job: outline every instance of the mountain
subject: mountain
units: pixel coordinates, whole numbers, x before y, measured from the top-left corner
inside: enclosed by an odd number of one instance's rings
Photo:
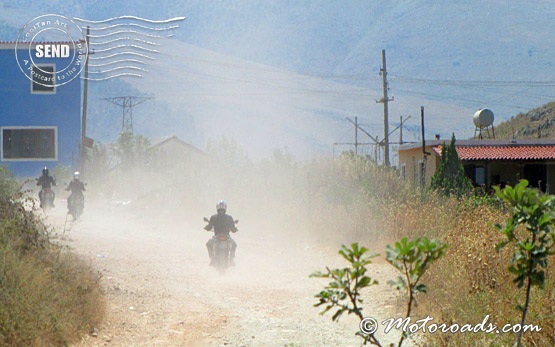
[[[519,114],[502,123],[495,127],[495,134],[497,139],[522,139],[545,138],[555,138],[555,102],[551,102],[534,109],[528,112]]]
[[[155,96],[133,109],[136,132],[154,136],[176,134],[202,148],[211,139],[224,135],[234,138],[254,156],[265,155],[276,147],[286,147],[300,158],[331,152],[333,142],[352,142],[353,127],[344,118],[356,116],[370,134],[383,138],[383,105],[374,102],[382,97],[380,72],[382,48],[386,50],[389,92],[395,99],[390,104],[390,130],[398,125],[400,116],[413,116],[405,125],[405,140],[419,141],[420,106],[425,105],[427,137],[437,134],[447,138],[454,131],[458,138],[472,137],[473,133],[472,115],[478,108],[489,107],[496,115],[496,123],[553,100],[551,76],[555,46],[549,44],[555,30],[552,1],[528,0],[509,2],[500,0],[438,1],[429,0],[377,1],[297,1],[159,0],[155,2],[139,1],[132,2],[57,0],[46,2],[30,0],[11,3],[0,2],[0,40],[13,40],[19,30],[29,19],[45,13],[58,13],[66,16],[97,20],[123,15],[132,15],[152,19],[164,19],[180,16],[187,17],[143,78],[91,83],[90,135],[101,141],[111,141],[117,134],[121,110],[103,98],[125,95]]]
[[[323,153],[332,154],[334,142],[351,142],[355,139],[353,127],[345,118],[358,116],[360,124],[373,135],[383,139],[383,105],[375,102],[380,92],[327,79],[300,74],[224,55],[175,40],[169,38],[161,47],[157,59],[148,65],[149,72],[142,78],[129,78],[119,82],[111,82],[109,89],[104,82],[90,82],[91,91],[88,95],[117,94],[124,83],[134,88],[130,94],[154,98],[139,105],[133,109],[134,131],[153,137],[165,136],[170,132],[203,148],[208,141],[218,139],[223,136],[234,139],[251,154],[258,157],[267,155],[277,148],[286,148],[298,158],[308,159]],[[91,104],[90,119],[95,125],[89,134],[96,138],[114,138],[120,130],[121,109],[98,97]],[[471,111],[436,101],[428,101],[426,107],[430,109],[427,119],[446,128],[451,121],[441,115],[448,113],[457,114],[461,119]],[[419,122],[419,99],[410,97],[390,103],[390,114],[413,115],[412,120]],[[420,130],[412,124],[408,125],[409,130],[404,132],[405,141],[417,140]],[[399,118],[391,116],[390,130],[399,124]],[[360,133],[358,141],[367,142],[371,140]],[[439,126],[429,126],[430,131],[439,130]],[[398,132],[391,138],[398,139]],[[340,149],[349,149],[343,145]]]

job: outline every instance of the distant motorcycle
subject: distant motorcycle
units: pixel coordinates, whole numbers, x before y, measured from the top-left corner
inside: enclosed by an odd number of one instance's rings
[[[78,219],[83,212],[84,206],[84,195],[81,193],[72,193],[68,198],[68,213],[71,214],[74,219]]]
[[[54,206],[54,193],[51,188],[43,188],[39,193],[39,198],[41,207],[46,210],[46,209],[53,208]]]
[[[215,262],[215,266],[222,275],[230,266],[230,255],[231,247],[230,236],[225,234],[220,234],[215,236],[216,238],[213,248],[214,252],[213,253]],[[209,223],[209,221],[205,216],[204,219],[205,222]],[[235,224],[238,224],[239,220],[235,220]]]

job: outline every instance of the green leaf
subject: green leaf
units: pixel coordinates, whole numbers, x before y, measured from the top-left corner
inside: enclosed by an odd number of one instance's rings
[[[392,280],[388,281],[388,284],[393,287],[394,287],[398,290],[404,290],[408,288],[408,286],[405,280],[402,276],[398,276],[399,277],[395,280]]]
[[[334,315],[332,317],[332,321],[337,321],[341,316],[345,310],[346,309],[338,309]]]
[[[498,252],[503,248],[510,242],[508,241],[504,241],[499,243],[496,245],[496,251]]]
[[[329,274],[325,274],[319,271],[316,271],[312,273],[308,276],[311,277],[315,277],[322,278],[329,277]]]
[[[425,284],[419,284],[414,288],[415,292],[427,293],[427,288]]]

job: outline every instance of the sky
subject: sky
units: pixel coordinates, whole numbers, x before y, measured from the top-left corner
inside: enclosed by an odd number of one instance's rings
[[[138,106],[134,112],[137,131],[153,138],[175,134],[200,147],[223,136],[232,137],[255,156],[266,155],[277,148],[288,148],[304,158],[333,151],[333,143],[353,141],[353,128],[346,118],[359,117],[361,124],[374,136],[383,138],[383,106],[375,102],[382,97],[381,51],[386,49],[389,95],[395,99],[390,104],[390,128],[397,127],[401,116],[411,118],[405,124],[405,135],[408,140],[420,140],[420,107],[425,105],[429,138],[439,133],[444,139],[454,132],[463,139],[474,134],[472,115],[480,108],[489,108],[494,112],[497,123],[553,100],[554,81],[551,76],[555,46],[551,44],[555,25],[552,19],[555,8],[549,1],[470,1],[466,2],[417,0],[393,1],[156,1],[115,2],[103,1],[65,1],[0,1],[0,40],[10,40],[29,19],[47,13],[58,13],[68,17],[92,21],[131,15],[151,20],[162,20],[184,17],[142,77],[91,83],[92,99],[91,133],[98,139],[109,142],[122,129],[110,125],[120,111],[102,99],[123,95],[139,95],[153,97],[155,101]]]

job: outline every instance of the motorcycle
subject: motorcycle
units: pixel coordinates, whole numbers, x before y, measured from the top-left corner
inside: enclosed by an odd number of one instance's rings
[[[83,212],[84,206],[84,195],[81,193],[72,193],[68,198],[68,213],[71,214],[74,219],[78,219]]]
[[[41,206],[44,209],[53,208],[54,206],[54,193],[51,188],[47,187],[44,187],[39,193],[39,198]]]
[[[215,262],[214,267],[222,274],[231,266],[230,259],[231,243],[229,234],[221,234],[215,236],[215,242],[213,242],[213,255]],[[209,221],[205,216],[204,221],[209,223]],[[235,224],[238,224],[239,220],[235,220]]]

